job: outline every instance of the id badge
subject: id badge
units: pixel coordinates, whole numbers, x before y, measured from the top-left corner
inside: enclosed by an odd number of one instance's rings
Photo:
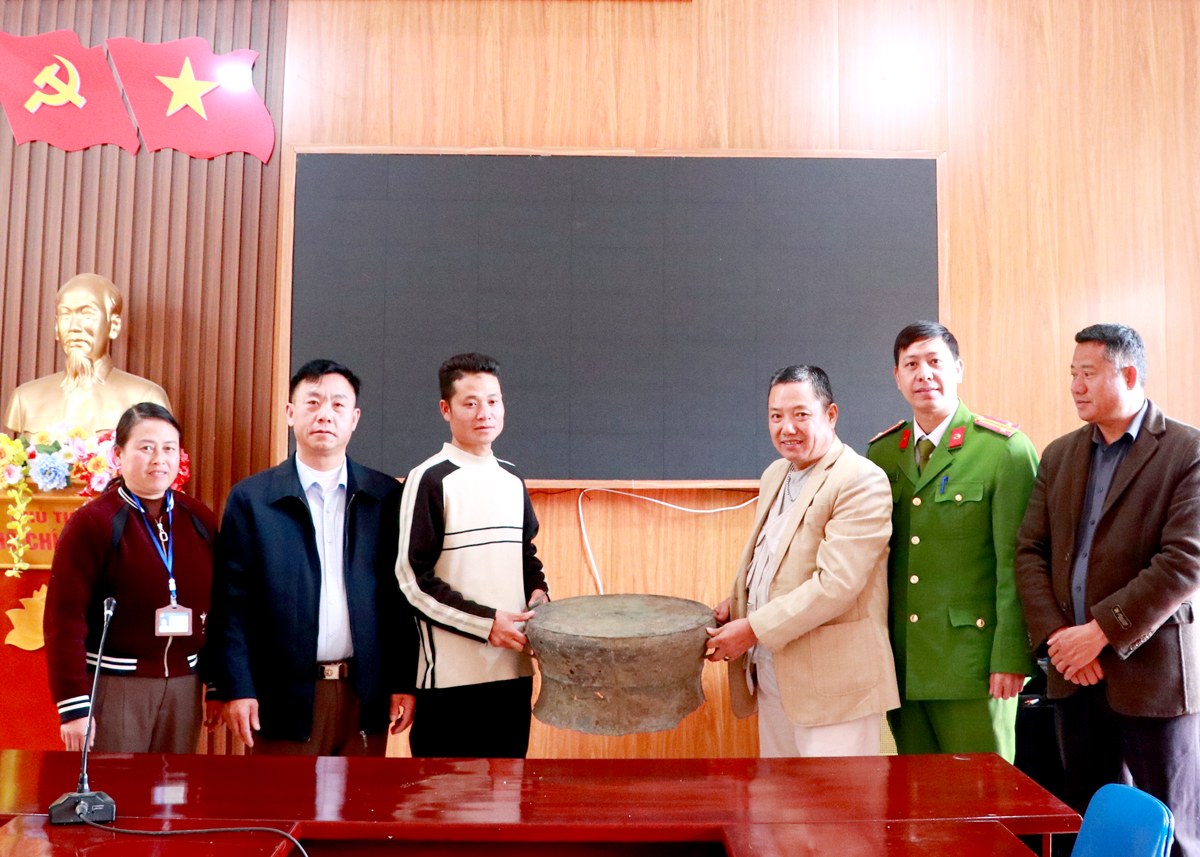
[[[159,608],[155,614],[155,636],[190,636],[192,632],[192,609],[176,605]]]

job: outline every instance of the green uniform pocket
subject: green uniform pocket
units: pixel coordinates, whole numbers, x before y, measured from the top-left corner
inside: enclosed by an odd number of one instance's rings
[[[932,531],[947,539],[977,538],[979,533],[989,531],[991,526],[990,515],[990,504],[985,502],[986,493],[984,482],[956,482],[949,478],[943,486],[941,479],[934,483],[933,502],[933,517],[929,522]]]
[[[996,613],[994,601],[979,601],[949,605],[948,609],[950,625],[956,628],[973,626],[981,630],[985,630],[994,626]]]

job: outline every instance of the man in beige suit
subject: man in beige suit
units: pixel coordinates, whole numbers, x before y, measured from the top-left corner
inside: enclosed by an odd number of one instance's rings
[[[757,710],[760,753],[763,757],[857,755],[878,754],[882,715],[900,704],[887,625],[887,560],[893,502],[888,478],[880,468],[841,443],[834,432],[838,413],[827,374],[816,366],[790,366],[775,373],[769,386],[768,413],[771,440],[783,458],[769,466],[762,476],[754,529],[742,555],[731,596],[715,608],[720,630],[710,631],[708,659],[728,661],[731,699],[734,715],[745,718]]]

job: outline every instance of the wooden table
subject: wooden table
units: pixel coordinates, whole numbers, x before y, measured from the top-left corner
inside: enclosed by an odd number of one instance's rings
[[[489,855],[608,854],[636,857],[654,843],[674,843],[666,853],[683,855],[862,854],[964,853],[964,846],[994,854],[1029,854],[1013,835],[1069,833],[1079,828],[1080,816],[995,755],[769,760],[452,760],[140,755],[95,755],[89,766],[92,787],[115,798],[120,825],[152,829],[250,824],[280,827],[313,846],[312,854],[382,854],[398,841],[407,841],[406,853],[460,855],[485,842]],[[212,841],[134,839],[79,826],[51,828],[43,817],[49,803],[76,784],[78,756],[62,752],[4,751],[0,753],[0,819],[13,818],[0,831],[0,851],[36,840],[42,855],[68,854],[86,847],[89,854],[211,854]],[[223,857],[286,854],[286,847],[262,834],[231,834],[218,845]],[[558,849],[559,843],[593,843]]]

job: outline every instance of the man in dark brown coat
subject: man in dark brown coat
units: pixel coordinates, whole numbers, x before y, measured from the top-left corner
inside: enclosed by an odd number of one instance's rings
[[[1167,418],[1144,394],[1145,348],[1137,332],[1123,325],[1099,324],[1080,331],[1071,367],[1071,390],[1079,415],[1088,425],[1053,442],[1045,451],[1019,536],[1015,573],[1033,648],[1051,659],[1048,693],[1056,701],[1056,725],[1066,773],[1067,800],[1079,813],[1103,783],[1126,781],[1156,796],[1171,808],[1177,824],[1172,855],[1200,855],[1200,630],[1193,622],[1193,601],[1200,587],[1200,430]]]

